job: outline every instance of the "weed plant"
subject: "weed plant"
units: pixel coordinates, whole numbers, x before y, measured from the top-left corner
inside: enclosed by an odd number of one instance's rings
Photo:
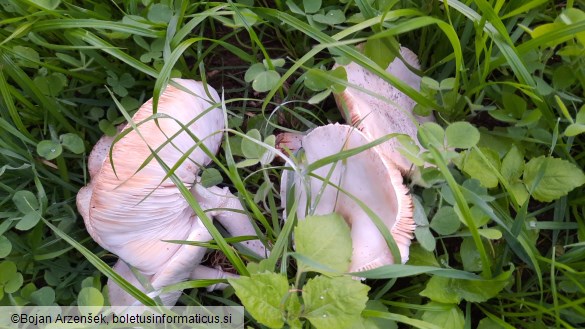
[[[93,305],[107,303],[106,277],[112,277],[145,304],[156,303],[110,270],[117,257],[100,248],[88,235],[75,206],[75,193],[88,182],[87,155],[100,136],[116,134],[115,127],[154,94],[156,98],[172,76],[203,80],[221,91],[228,114],[228,136],[213,166],[202,173],[206,183],[228,185],[241,199],[273,252],[268,259],[257,263],[229,247],[226,239],[216,234],[213,246],[227,255],[226,263],[248,278],[231,281],[235,289],[210,293],[198,288],[210,282],[190,281],[173,288],[186,289],[179,302],[188,305],[246,305],[248,325],[252,327],[339,328],[349,325],[356,328],[585,328],[585,228],[584,165],[585,5],[577,0],[465,0],[433,1],[407,0],[314,0],[205,2],[178,0],[122,0],[100,1],[50,0],[0,0],[0,305]],[[294,222],[294,213],[283,223],[279,186],[284,168],[265,155],[280,131],[304,131],[329,122],[344,122],[330,94],[348,85],[342,73],[332,70],[333,64],[354,61],[381,76],[416,101],[418,114],[434,113],[438,124],[424,124],[419,130],[419,139],[426,150],[414,150],[411,155],[417,164],[424,160],[435,164],[421,173],[429,187],[410,186],[416,203],[416,236],[407,265],[390,265],[364,274],[365,282],[328,274],[327,260],[342,254],[307,254],[316,242],[306,232],[338,232],[332,242],[346,244],[342,220],[331,220],[332,226]],[[413,50],[420,58],[423,79],[420,93],[383,70],[394,57],[398,43]],[[303,240],[295,253],[291,243],[294,226]],[[353,46],[365,42],[364,55]],[[315,297],[328,289],[328,296]]]

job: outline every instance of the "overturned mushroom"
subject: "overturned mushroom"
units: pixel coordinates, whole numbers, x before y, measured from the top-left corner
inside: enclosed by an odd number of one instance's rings
[[[409,247],[415,226],[412,216],[412,200],[402,182],[402,176],[393,163],[380,156],[377,148],[370,148],[347,158],[321,167],[313,171],[300,174],[284,171],[281,183],[281,198],[286,205],[287,192],[294,188],[295,196],[298,201],[297,213],[300,220],[304,219],[306,215],[322,215],[335,212],[343,216],[351,229],[353,252],[349,272],[358,272],[394,263],[393,257],[384,238],[372,220],[360,205],[354,198],[360,200],[383,221],[388,228],[400,250],[401,262],[407,262]],[[329,156],[365,145],[369,142],[368,138],[358,130],[347,125],[331,124],[314,129],[301,139],[301,168],[307,168],[310,164]]]
[[[415,103],[412,99],[378,76],[353,62],[344,67],[347,73],[347,78],[349,83],[371,91],[390,101],[389,102],[371,95],[356,88],[348,87],[341,93],[334,96],[343,115],[349,115],[346,119],[350,124],[359,128],[371,141],[389,134],[395,133],[408,135],[421,148],[416,136],[419,123],[435,120],[433,116],[421,117],[413,114]],[[405,63],[416,69],[420,68],[417,57],[410,49],[400,47],[400,55],[404,61],[398,57],[391,62],[386,71],[404,82],[417,91],[420,90],[421,78],[410,70]],[[397,139],[393,138],[379,145],[380,153],[390,161],[394,162],[403,174],[410,174],[412,163],[398,152],[401,146]]]
[[[221,222],[232,236],[257,235],[248,217],[242,214],[231,215],[230,211],[217,209],[226,207],[242,209],[238,199],[232,196],[227,189],[214,188],[207,190],[195,183],[200,167],[207,165],[211,160],[201,147],[195,147],[198,139],[212,154],[218,151],[222,136],[220,132],[224,127],[224,115],[221,109],[211,105],[220,101],[215,89],[192,80],[174,79],[175,86],[169,85],[160,97],[156,121],[149,117],[153,115],[152,98],[134,114],[133,121],[138,128],[131,130],[130,123],[123,128],[130,131],[116,142],[109,153],[113,138],[104,136],[96,145],[89,158],[90,183],[79,191],[77,198],[77,206],[93,239],[104,248],[118,255],[120,259],[114,269],[129,281],[144,291],[127,264],[132,266],[148,281],[154,290],[150,295],[156,296],[161,287],[188,279],[201,261],[206,249],[201,247],[164,242],[171,240],[209,241],[211,236],[170,178],[166,178],[167,172],[155,158],[151,158],[154,151],[169,168],[176,167],[174,173],[192,192],[204,209],[215,208],[208,215]],[[108,284],[111,305],[132,305],[138,302],[110,280]],[[258,240],[246,242],[246,246],[259,255],[265,256],[265,247]],[[180,294],[180,290],[159,296],[165,305],[174,305]],[[196,139],[180,126],[184,125]]]

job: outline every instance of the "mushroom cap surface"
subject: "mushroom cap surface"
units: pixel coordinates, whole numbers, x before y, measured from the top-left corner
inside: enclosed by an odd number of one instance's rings
[[[349,272],[359,272],[395,262],[384,238],[366,212],[349,194],[360,200],[383,221],[390,231],[400,251],[402,263],[408,259],[408,250],[415,226],[412,216],[412,201],[407,189],[402,182],[402,177],[395,165],[379,155],[377,149],[371,148],[347,158],[321,167],[311,172],[305,172],[301,175],[286,170],[283,174],[281,184],[281,195],[284,205],[289,190],[294,186],[295,196],[298,200],[297,214],[300,221],[308,214],[323,215],[335,212],[343,216],[352,231],[353,253]],[[344,150],[353,149],[369,143],[368,137],[355,128],[347,125],[331,124],[314,129],[302,138],[302,162],[301,167],[305,168],[310,164]],[[325,181],[329,176],[330,185]]]
[[[345,115],[344,104],[348,112],[350,118],[345,118],[348,123],[359,128],[371,141],[393,133],[409,135],[420,148],[417,138],[418,124],[427,121],[434,121],[434,116],[422,117],[413,114],[415,103],[412,99],[378,76],[359,65],[353,62],[344,66],[347,73],[347,78],[349,83],[373,92],[389,100],[388,102],[370,95],[356,88],[348,87],[341,93],[335,95],[336,102],[343,115]],[[406,83],[415,90],[420,91],[421,78],[409,69],[400,58],[396,57],[389,65],[386,71]],[[403,174],[410,173],[412,163],[400,154],[398,150],[401,146],[397,139],[393,138],[379,145],[382,154],[395,163]],[[408,64],[416,69],[420,68],[417,57],[410,49],[400,47],[400,55]]]
[[[152,99],[145,103],[132,118],[138,129],[131,131],[113,144],[110,157],[108,144],[113,140],[109,137],[103,137],[91,153],[89,159],[89,170],[92,177],[91,183],[80,191],[77,198],[77,204],[91,237],[104,248],[114,253],[146,275],[153,275],[171,258],[181,245],[169,243],[162,240],[185,240],[199,220],[175,184],[166,175],[166,171],[154,157],[144,164],[154,151],[169,168],[173,168],[187,152],[189,156],[176,168],[175,174],[189,189],[193,184],[200,167],[208,164],[211,160],[200,147],[193,147],[196,142],[192,136],[181,128],[181,123],[214,154],[219,149],[222,136],[220,132],[224,127],[224,117],[221,109],[211,105],[220,101],[216,91],[208,85],[206,90],[201,82],[183,79],[172,79],[180,88],[169,84],[159,99],[156,121],[148,118],[153,115]],[[132,129],[128,123],[123,129]]]

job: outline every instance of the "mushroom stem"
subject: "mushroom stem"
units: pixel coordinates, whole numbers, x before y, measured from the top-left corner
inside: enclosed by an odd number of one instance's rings
[[[203,265],[199,265],[191,272],[190,279],[194,280],[217,279],[238,278],[239,276],[235,274],[224,272],[220,267],[214,268],[208,267]],[[229,286],[228,284],[224,283],[216,283],[205,288],[210,292],[214,290],[223,290]]]
[[[149,288],[155,290],[147,294],[151,297],[159,296],[164,305],[174,305],[180,296],[181,290],[166,293],[159,295],[160,289],[168,285],[187,280],[191,273],[184,270],[195,264],[199,264],[206,252],[207,248],[189,245],[181,245],[177,251],[169,260],[157,273],[151,276],[144,276],[150,281],[151,287],[147,287],[143,287],[139,282],[126,263],[122,261],[118,261],[114,268],[118,273],[135,286],[145,292]],[[112,305],[141,305],[138,301],[123,290],[116,284],[110,280],[108,284],[110,295],[110,301]],[[212,239],[210,234],[201,221],[196,220],[191,232],[186,240],[191,241],[205,242]]]
[[[412,200],[403,184],[401,175],[395,165],[380,154],[380,148],[374,147],[360,152],[338,161],[320,166],[308,173],[309,165],[345,150],[351,150],[366,145],[369,141],[366,135],[351,126],[332,124],[312,130],[302,140],[303,157],[299,157],[299,167],[306,168],[301,172],[284,172],[281,181],[281,200],[286,206],[287,195],[294,186],[294,197],[297,201],[297,218],[302,221],[307,214],[321,215],[335,212],[342,215],[351,228],[353,252],[349,272],[357,272],[372,269],[397,262],[406,262],[408,258],[408,250],[415,226],[412,216]],[[383,236],[370,216],[378,217],[391,233],[401,253],[394,258]]]
[[[227,187],[223,189],[215,186],[209,188],[205,188],[199,184],[195,184],[191,191],[192,193],[200,203],[204,209],[211,209],[208,214],[218,221],[233,237],[242,236],[256,236],[258,235],[238,198],[233,195]],[[257,255],[264,258],[268,253],[265,247],[260,240],[248,240],[239,244],[246,247],[252,251]]]

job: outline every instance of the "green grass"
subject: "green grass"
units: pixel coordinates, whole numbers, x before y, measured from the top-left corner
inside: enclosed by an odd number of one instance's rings
[[[427,150],[418,156],[437,165],[422,171],[431,187],[410,186],[417,203],[417,236],[408,265],[392,265],[365,274],[369,303],[362,315],[391,327],[393,323],[416,328],[577,328],[585,326],[585,202],[583,185],[585,114],[585,8],[581,1],[504,0],[428,1],[257,1],[213,2],[128,0],[100,1],[45,0],[39,1],[0,0],[0,268],[0,305],[75,305],[82,289],[103,290],[116,257],[100,248],[88,235],[75,206],[75,194],[88,180],[86,156],[102,134],[110,134],[150,97],[157,99],[172,76],[206,81],[223,95],[228,125],[223,146],[213,161],[225,185],[239,196],[263,240],[273,247],[271,256],[256,267],[245,265],[251,258],[231,248],[186,189],[182,191],[215,238],[214,245],[242,275],[265,270],[284,275],[290,284],[302,289],[315,274],[297,273],[292,244],[293,220],[283,222],[279,186],[284,167],[279,162],[246,165],[243,149],[261,140],[265,149],[274,146],[270,136],[283,131],[305,131],[328,122],[344,122],[329,93],[348,84],[329,72],[335,60],[358,62],[414,99],[420,112],[434,111],[439,126],[423,125],[418,134]],[[413,50],[421,61],[423,84],[420,93],[384,71],[378,60],[360,53],[354,46],[367,41],[390,45],[395,41]],[[233,291],[206,293],[202,288],[185,291],[180,303],[214,305],[241,303]],[[479,142],[461,146],[451,136],[461,129],[460,120],[473,124],[465,134],[479,132]],[[351,156],[346,151],[311,167],[312,168]],[[129,285],[141,302],[156,303]],[[317,79],[323,88],[311,88],[310,79]],[[252,327],[263,327],[250,316]],[[197,282],[180,285],[198,288]],[[305,328],[312,326],[301,316]]]

